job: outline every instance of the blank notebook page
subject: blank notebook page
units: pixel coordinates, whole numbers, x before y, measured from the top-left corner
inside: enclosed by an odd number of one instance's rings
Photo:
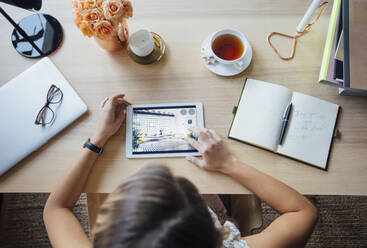
[[[285,87],[252,79],[247,79],[243,91],[238,107],[229,135],[229,137],[247,142],[271,150],[276,150],[280,133],[284,111],[289,103],[292,93],[290,90]]]

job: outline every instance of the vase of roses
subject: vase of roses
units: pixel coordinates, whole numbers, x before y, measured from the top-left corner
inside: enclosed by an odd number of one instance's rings
[[[73,12],[75,16],[74,20],[77,27],[81,30],[83,34],[89,37],[94,37],[98,44],[103,48],[110,52],[116,51],[122,49],[127,41],[129,36],[128,27],[125,19],[131,18],[133,14],[132,3],[128,0],[73,0]]]

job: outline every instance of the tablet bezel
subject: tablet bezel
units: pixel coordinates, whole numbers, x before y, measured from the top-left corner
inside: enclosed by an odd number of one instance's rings
[[[194,156],[198,156],[202,155],[198,152],[179,152],[161,153],[139,154],[132,154],[132,114],[134,108],[155,108],[160,107],[158,108],[165,107],[170,108],[175,107],[179,108],[182,107],[194,105],[196,109],[197,127],[204,128],[204,121],[203,104],[199,102],[187,102],[185,103],[172,103],[154,104],[150,104],[130,105],[127,107],[126,118],[126,131],[125,150],[127,158],[146,158],[169,157],[184,157],[189,155]]]

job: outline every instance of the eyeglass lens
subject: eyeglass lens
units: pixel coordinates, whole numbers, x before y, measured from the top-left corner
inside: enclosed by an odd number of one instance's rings
[[[53,85],[52,85],[49,90],[47,96],[47,100],[49,103],[53,103],[53,104],[61,102],[63,97],[63,93],[62,92],[57,86]]]
[[[52,109],[47,106],[44,106],[40,111],[38,115],[37,114],[36,124],[40,124],[44,125],[48,124],[52,122],[54,118],[54,113]]]

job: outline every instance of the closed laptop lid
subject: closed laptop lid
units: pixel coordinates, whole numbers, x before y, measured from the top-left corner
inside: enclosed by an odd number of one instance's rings
[[[41,146],[87,111],[87,106],[47,56],[0,88],[0,171],[0,175],[5,172],[35,150]],[[50,108],[54,111],[55,115],[54,121],[50,124],[45,126],[35,124],[35,120],[41,108],[45,105],[48,91],[52,84],[60,88],[63,94],[63,101],[57,104],[49,104]]]

